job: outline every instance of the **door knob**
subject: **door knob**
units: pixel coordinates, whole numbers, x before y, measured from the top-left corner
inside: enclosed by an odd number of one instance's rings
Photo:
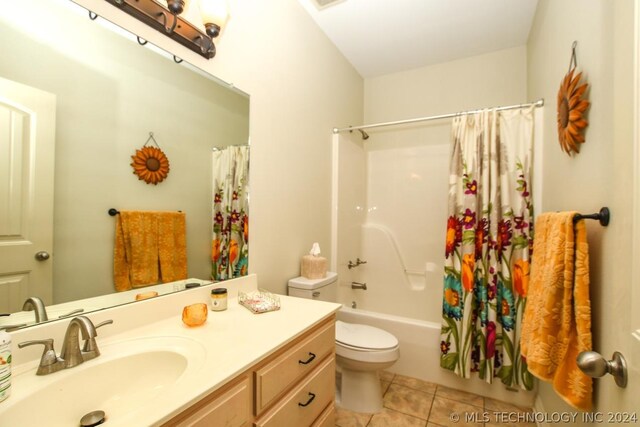
[[[50,258],[50,254],[46,251],[40,251],[35,254],[35,259],[38,261],[45,261],[49,259]]]
[[[625,388],[627,384],[627,368],[626,361],[622,354],[617,351],[613,353],[612,360],[607,361],[603,356],[596,352],[592,351],[585,352],[581,352],[577,358],[577,366],[587,375],[596,378],[609,374],[614,376],[616,384],[621,388]]]

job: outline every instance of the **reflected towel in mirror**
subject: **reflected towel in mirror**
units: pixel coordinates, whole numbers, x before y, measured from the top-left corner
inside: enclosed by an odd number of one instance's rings
[[[187,279],[186,239],[186,215],[181,212],[135,211],[121,211],[116,217],[116,224],[114,254],[114,283],[116,291],[123,291],[155,284]]]

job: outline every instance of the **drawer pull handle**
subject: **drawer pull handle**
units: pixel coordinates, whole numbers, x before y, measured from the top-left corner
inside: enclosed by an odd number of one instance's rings
[[[309,352],[310,358],[305,361],[299,360],[299,364],[307,365],[308,364],[313,361],[316,357],[316,354]]]
[[[309,396],[310,396],[307,402],[303,404],[304,403],[299,403],[297,404],[301,407],[305,407],[309,405],[314,399],[317,396],[313,393],[309,392]]]

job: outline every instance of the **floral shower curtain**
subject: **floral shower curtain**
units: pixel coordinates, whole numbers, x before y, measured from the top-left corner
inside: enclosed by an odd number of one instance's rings
[[[496,376],[509,387],[533,388],[533,379],[520,355],[519,335],[520,323],[524,310],[529,279],[529,267],[533,238],[533,209],[530,188],[533,135],[533,107],[507,111],[485,110],[476,114],[459,116],[454,119],[452,132],[453,146],[450,167],[450,181],[444,277],[443,318],[441,333],[441,366],[467,379],[473,371],[490,384]]]
[[[212,262],[212,269],[211,276],[213,280],[222,280],[246,275],[248,268],[248,196],[249,146],[230,146],[213,152],[213,233],[211,258]]]

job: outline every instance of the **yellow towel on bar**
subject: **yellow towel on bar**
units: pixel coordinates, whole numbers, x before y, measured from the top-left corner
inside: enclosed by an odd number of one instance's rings
[[[542,213],[536,221],[529,290],[522,324],[521,343],[521,354],[526,359],[529,371],[540,379],[552,383],[555,391],[569,404],[578,409],[589,411],[592,406],[592,379],[577,368],[576,358],[580,352],[592,350],[591,321],[591,312],[589,294],[589,258],[585,224],[583,219],[576,223],[574,232],[573,218],[576,212]]]
[[[164,282],[186,279],[187,275],[186,244],[186,227],[185,214],[176,212],[132,211],[122,211],[117,216],[114,251],[114,282],[116,291],[123,291]]]
[[[158,212],[158,254],[161,282],[166,283],[180,280],[187,279],[186,233],[186,218],[184,213],[178,212]]]

